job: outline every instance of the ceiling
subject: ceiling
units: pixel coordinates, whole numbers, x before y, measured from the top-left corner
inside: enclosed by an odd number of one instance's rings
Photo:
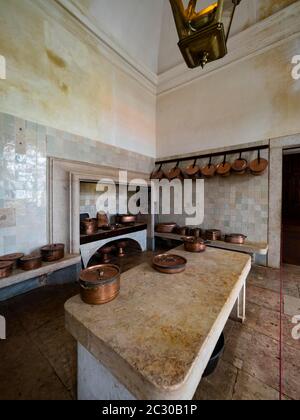
[[[168,0],[67,0],[64,4],[69,3],[79,11],[81,15],[88,19],[103,35],[107,43],[129,58],[155,75],[159,75],[184,62],[177,46],[178,37],[170,5]],[[258,22],[268,17],[287,6],[299,0],[243,0],[237,10],[231,33],[232,36],[248,28]],[[232,0],[225,0],[225,23],[228,22],[232,5]],[[199,0],[199,9],[211,4],[213,0]],[[188,0],[183,0],[186,5]]]

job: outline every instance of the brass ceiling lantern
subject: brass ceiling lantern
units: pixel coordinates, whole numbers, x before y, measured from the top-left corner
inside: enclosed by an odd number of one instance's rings
[[[199,12],[196,11],[197,0],[190,0],[187,8],[184,7],[183,0],[170,0],[171,5],[179,37],[179,41],[178,45],[185,60],[189,68],[203,67],[209,62],[217,60],[223,57],[227,54],[227,42],[231,28],[236,8],[240,4],[241,0],[232,0],[232,9],[229,27],[226,35],[223,20],[224,4],[225,0],[219,0]]]

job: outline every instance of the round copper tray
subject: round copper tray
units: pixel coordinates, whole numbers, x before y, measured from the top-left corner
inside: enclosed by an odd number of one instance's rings
[[[155,269],[163,273],[170,274],[174,274],[179,273],[185,270],[187,262],[185,258],[178,255],[172,254],[162,254],[155,256],[153,259],[153,265]]]

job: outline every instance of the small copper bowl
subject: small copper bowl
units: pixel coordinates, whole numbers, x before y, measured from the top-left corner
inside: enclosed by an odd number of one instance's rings
[[[0,264],[0,279],[2,279],[8,277],[12,274],[14,264],[13,262],[5,261],[1,261]]]
[[[13,254],[5,255],[1,257],[0,258],[0,262],[8,262],[13,263],[13,269],[14,269],[18,268],[19,264],[19,260],[25,255],[22,253],[15,253]]]
[[[41,252],[42,260],[45,262],[52,262],[60,260],[64,258],[65,254],[65,245],[63,244],[51,244],[41,248]]]
[[[39,255],[29,255],[21,258],[19,264],[21,270],[28,271],[35,270],[41,267],[42,265],[42,257]]]
[[[90,305],[101,305],[110,302],[116,298],[120,291],[120,269],[118,266],[109,264],[102,264],[87,269],[81,272],[79,281],[80,285],[80,292],[83,302]]]
[[[97,219],[89,218],[90,219],[85,219],[81,221],[81,233],[87,235],[92,235],[98,232],[98,221]]]

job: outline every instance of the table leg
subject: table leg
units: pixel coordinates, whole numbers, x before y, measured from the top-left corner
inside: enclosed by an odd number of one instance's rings
[[[241,291],[238,298],[237,305],[237,318],[243,323],[245,322],[246,318],[246,283],[244,283]]]

